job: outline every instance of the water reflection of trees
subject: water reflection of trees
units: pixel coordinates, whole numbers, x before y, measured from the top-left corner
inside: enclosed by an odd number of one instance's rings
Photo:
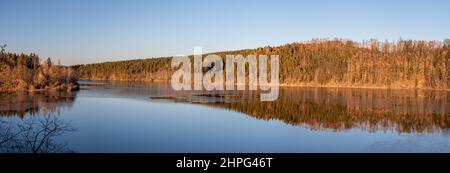
[[[23,93],[16,92],[12,93],[1,93],[0,98],[0,153],[8,152],[17,153],[41,153],[64,152],[73,152],[67,147],[67,143],[57,140],[58,137],[67,132],[75,131],[76,129],[66,122],[60,119],[59,115],[62,110],[67,108],[71,108],[75,100],[76,92],[34,92],[36,93],[26,92]]]
[[[0,93],[0,116],[18,116],[22,118],[26,115],[46,115],[50,113],[58,113],[62,110],[67,108],[71,108],[74,102],[75,102],[76,92],[14,92],[10,93]]]
[[[73,127],[70,124],[59,119],[57,115],[49,114],[51,115],[39,116],[32,116],[26,117],[23,121],[17,122],[12,121],[12,119],[3,117],[0,121],[0,153],[50,153],[73,152],[68,148],[67,143],[56,140],[57,137],[67,132],[74,131],[77,129]]]
[[[450,123],[450,91],[416,90],[357,89],[333,88],[308,88],[292,87],[280,88],[280,96],[276,102],[259,102],[260,92],[238,91],[180,91],[174,92],[169,84],[159,83],[113,82],[108,82],[108,85],[97,86],[90,89],[91,95],[98,94],[105,96],[141,98],[169,101],[193,103],[228,109],[243,113],[256,118],[266,120],[274,119],[296,126],[306,126],[312,129],[319,130],[329,129],[339,131],[355,128],[359,128],[367,131],[390,130],[407,133],[418,132],[433,132],[450,129]]]
[[[372,132],[381,130],[386,131],[392,130],[398,132],[410,133],[417,132],[434,132],[450,129],[450,104],[448,100],[450,92],[444,91],[395,90],[352,89],[298,88],[285,88],[281,90],[279,99],[274,102],[259,102],[257,97],[253,95],[244,102],[227,101],[219,102],[202,102],[201,104],[228,109],[243,113],[259,119],[268,120],[280,120],[286,123],[297,126],[305,126],[315,130],[331,129],[335,131],[341,131],[349,129],[356,128]],[[250,97],[243,93],[242,97]]]

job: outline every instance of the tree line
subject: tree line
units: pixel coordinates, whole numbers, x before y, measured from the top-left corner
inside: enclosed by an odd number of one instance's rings
[[[50,90],[48,89],[57,90],[73,90],[78,89],[77,79],[74,70],[70,67],[64,67],[58,64],[54,64],[49,58],[41,62],[39,56],[33,53],[27,54],[23,53],[19,54],[2,51],[0,54],[0,92],[7,91]]]
[[[280,83],[287,85],[329,86],[352,87],[377,87],[400,88],[420,88],[449,89],[450,83],[449,65],[450,53],[450,41],[439,42],[435,41],[399,40],[395,42],[372,40],[360,42],[356,42],[349,40],[338,39],[330,40],[326,39],[322,40],[317,39],[305,42],[294,43],[273,47],[269,46],[253,49],[219,52],[215,53],[223,58],[229,54],[235,55],[239,54],[246,55],[253,54],[276,55],[280,55]],[[171,57],[154,58],[124,61],[110,62],[74,66],[77,74],[81,79],[102,80],[133,80],[142,81],[169,80],[173,71],[170,66]]]

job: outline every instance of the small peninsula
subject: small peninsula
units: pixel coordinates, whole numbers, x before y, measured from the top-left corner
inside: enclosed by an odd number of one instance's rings
[[[71,91],[79,89],[78,81],[74,71],[71,67],[66,67],[59,64],[54,64],[50,58],[43,61],[42,62],[36,53],[26,54],[23,53],[19,54],[7,52],[3,50],[0,54],[0,92],[29,91],[40,91],[44,90],[61,91]]]

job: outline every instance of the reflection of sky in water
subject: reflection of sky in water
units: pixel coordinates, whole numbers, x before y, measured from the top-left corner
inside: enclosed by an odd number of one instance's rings
[[[247,114],[236,112],[231,109],[225,109],[202,105],[166,101],[162,102],[149,99],[149,95],[157,93],[163,93],[170,96],[170,85],[163,85],[146,87],[142,85],[123,85],[119,87],[112,85],[86,82],[84,87],[91,89],[79,91],[76,97],[76,101],[70,103],[67,109],[60,109],[60,118],[78,130],[56,137],[60,141],[67,141],[70,148],[79,152],[450,152],[450,141],[448,130],[426,133],[400,133],[394,129],[382,130],[370,132],[360,128],[347,128],[339,130],[326,128],[317,129],[308,127],[308,124],[298,125],[286,124],[285,120],[273,118],[269,120],[258,119]],[[352,102],[346,102],[345,97],[337,97],[330,100],[340,100],[341,104],[350,104],[371,103],[363,99]],[[18,117],[7,117],[11,120],[18,122],[22,120]],[[316,99],[311,93],[301,97]],[[448,109],[444,106],[444,113]]]
[[[450,152],[450,135],[447,133],[442,134],[410,135],[404,134],[399,136],[399,137],[392,140],[382,140],[371,145],[366,148],[366,152],[390,152],[388,151],[395,152]]]

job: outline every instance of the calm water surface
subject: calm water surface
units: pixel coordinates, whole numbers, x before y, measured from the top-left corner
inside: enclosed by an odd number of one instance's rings
[[[218,92],[173,92],[169,84],[155,84],[132,82],[103,82],[82,81],[82,91],[71,93],[4,93],[0,95],[0,152],[450,152],[450,92],[444,91],[385,90],[369,89],[301,88],[293,87],[281,88],[279,99],[275,102],[259,102],[259,92],[238,91]]]

